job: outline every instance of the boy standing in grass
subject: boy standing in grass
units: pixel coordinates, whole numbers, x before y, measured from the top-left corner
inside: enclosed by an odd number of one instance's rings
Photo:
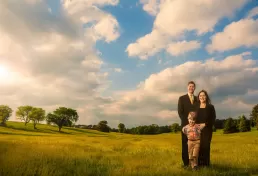
[[[192,168],[192,169],[196,170],[198,165],[198,159],[200,147],[200,143],[201,131],[205,126],[205,124],[196,124],[196,113],[194,112],[190,112],[188,116],[188,122],[190,123],[182,128],[182,132],[186,135],[187,135],[188,141],[188,152],[190,164]]]

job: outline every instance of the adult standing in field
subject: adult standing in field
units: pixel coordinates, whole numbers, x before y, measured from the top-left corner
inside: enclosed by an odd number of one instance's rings
[[[201,135],[200,144],[200,149],[198,161],[198,165],[201,166],[209,166],[210,164],[210,146],[212,138],[213,128],[213,126],[215,122],[216,116],[216,112],[214,107],[211,103],[211,101],[207,92],[208,91],[202,90],[201,90],[198,95],[198,99],[197,118],[197,123],[205,123],[206,125],[202,131]]]
[[[179,97],[178,104],[178,114],[181,120],[181,127],[182,127],[188,124],[188,118],[187,118],[190,111],[196,111],[198,101],[196,96],[194,96],[194,92],[196,87],[195,83],[193,81],[189,81],[191,82],[188,82],[188,93]],[[187,140],[188,141],[187,137],[181,130],[182,144],[182,159],[184,167],[188,167],[189,163],[188,150]]]

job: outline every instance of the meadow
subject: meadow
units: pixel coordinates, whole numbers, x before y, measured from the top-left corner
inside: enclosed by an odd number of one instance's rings
[[[14,122],[7,122],[7,127],[0,127],[0,176],[122,176],[133,175],[146,176],[201,175],[210,176],[214,175],[225,176],[241,176],[258,175],[258,130],[254,129],[250,132],[230,134],[222,134],[222,131],[214,132],[211,149],[211,156],[212,166],[209,168],[203,168],[197,171],[187,170],[181,168],[181,140],[180,133],[175,134],[171,133],[155,135],[135,135],[115,133],[104,133],[92,130],[87,130],[75,128],[63,128],[60,134],[57,127],[39,124],[37,125],[38,130],[34,130],[32,124],[28,124],[25,128],[24,123]]]

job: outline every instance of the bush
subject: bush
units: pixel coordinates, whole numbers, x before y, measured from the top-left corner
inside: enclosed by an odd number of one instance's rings
[[[178,123],[173,123],[175,124],[172,124],[171,128],[171,132],[177,133],[177,132],[181,130],[180,127]]]

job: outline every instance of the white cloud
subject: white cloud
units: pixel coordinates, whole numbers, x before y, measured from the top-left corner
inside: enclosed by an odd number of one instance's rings
[[[103,63],[95,47],[95,39],[110,42],[117,39],[120,35],[118,30],[119,25],[114,17],[98,8],[99,6],[110,5],[117,5],[119,0],[77,1],[62,1],[59,14],[55,14],[49,11],[49,7],[45,1],[35,0],[24,0],[22,1],[0,1],[0,53],[2,72],[0,70],[1,86],[0,103],[10,105],[14,110],[17,106],[29,104],[35,106],[40,106],[44,108],[48,111],[51,111],[59,106],[66,106],[74,108],[79,108],[91,103],[96,102],[103,104],[107,102],[106,98],[100,98],[101,93],[110,83],[107,79],[108,73],[101,71],[101,66]],[[89,123],[92,118],[87,118],[84,114],[80,114],[80,122]],[[81,27],[87,23],[85,28]],[[85,110],[84,113],[89,114]]]
[[[185,37],[184,34],[188,32],[196,32],[197,35],[202,35],[208,32],[212,32],[214,27],[217,23],[220,20],[224,17],[232,17],[237,9],[240,9],[249,0],[198,0],[194,1],[190,0],[184,0],[158,1],[141,1],[145,4],[144,9],[153,14],[157,13],[153,26],[152,32],[136,40],[136,42],[129,44],[126,50],[129,56],[137,56],[141,59],[146,59],[150,56],[152,56],[163,49],[168,47],[169,44]],[[159,12],[157,12],[156,7],[159,7]],[[148,5],[148,10],[146,9]]]
[[[137,43],[129,44],[126,50],[127,51],[129,56],[139,56],[140,59],[144,60],[148,59],[148,57],[153,55],[155,54],[165,47],[166,47],[168,41],[167,40],[165,35],[162,36],[157,30],[153,30],[150,34],[148,34],[144,37],[140,38],[135,42]]]
[[[180,42],[169,44],[168,49],[167,47],[167,52],[171,54],[172,55],[177,56],[193,50],[195,50],[201,47],[201,43],[197,41],[182,41]]]
[[[114,71],[117,72],[122,72],[122,69],[120,68],[115,68]]]
[[[160,9],[160,5],[167,0],[140,0],[140,3],[143,4],[143,10],[144,10],[149,13],[149,14],[154,16],[157,15]]]
[[[215,34],[215,35],[211,37],[211,44],[207,45],[206,49],[211,53],[217,51],[221,52],[225,51],[230,50],[244,46],[247,47],[258,47],[258,29],[257,31],[258,25],[258,20],[251,19],[247,18],[248,19],[242,19],[236,22],[233,22],[225,27],[223,31]]]
[[[177,112],[177,105],[179,96],[187,93],[187,82],[190,80],[194,80],[197,85],[196,95],[202,89],[207,90],[216,109],[217,114],[217,118],[226,118],[230,116],[236,117],[235,116],[243,114],[249,114],[258,96],[258,67],[256,61],[245,57],[251,57],[251,52],[245,52],[238,55],[229,56],[221,60],[209,59],[205,61],[188,62],[174,67],[168,68],[156,74],[152,74],[145,80],[138,85],[136,90],[118,92],[114,94],[114,100],[113,101],[95,109],[95,115],[100,119],[110,120],[112,125],[116,125],[117,121],[124,123],[127,126],[133,126],[135,123],[140,124],[151,124],[155,123],[161,125],[166,125],[170,123],[179,122],[179,118]],[[114,119],[116,122],[112,123]]]
[[[258,15],[258,7],[256,7],[252,9],[248,14],[248,18],[250,18],[254,17]]]

